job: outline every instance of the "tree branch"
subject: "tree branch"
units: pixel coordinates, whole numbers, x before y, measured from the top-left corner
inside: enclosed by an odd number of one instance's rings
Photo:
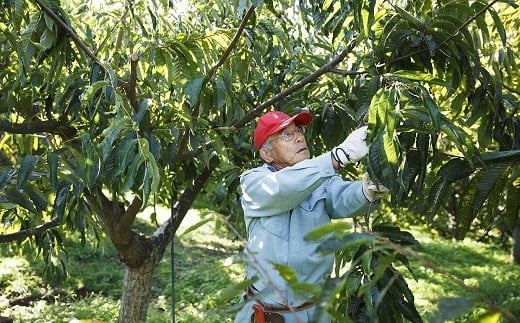
[[[125,91],[126,95],[129,100],[132,107],[137,111],[138,106],[137,93],[137,66],[139,59],[139,54],[132,54],[130,57],[130,62],[131,66],[130,73],[130,78],[128,82],[123,81],[119,79],[119,83]]]
[[[142,205],[142,201],[140,197],[136,196],[129,207],[127,208],[119,222],[119,229],[117,230],[124,231],[131,231],[131,228],[137,215]]]
[[[214,171],[218,164],[217,157],[214,155],[210,160],[210,164],[204,168],[194,181],[192,185],[187,188],[175,204],[171,206],[171,217],[166,221],[156,230],[151,239],[153,245],[160,244],[164,249],[171,240],[194,201]]]
[[[330,71],[332,73],[339,74],[343,76],[347,76],[358,75],[366,74],[369,72],[365,71],[360,71],[344,70],[335,68],[331,68]]]
[[[238,42],[239,39],[242,34],[249,19],[252,15],[256,7],[253,5],[251,5],[246,13],[243,18],[231,42],[225,51],[221,56],[217,62],[209,71],[205,76],[202,82],[198,98],[193,107],[191,115],[195,119],[198,115],[201,102],[200,98],[200,94],[205,87],[208,83],[214,76],[219,67],[222,66],[227,59]],[[189,135],[190,131],[189,127],[185,127],[185,130],[179,144],[176,156],[174,158],[174,163],[177,163],[180,159],[184,152],[184,148],[186,145]]]
[[[324,74],[329,72],[333,72],[337,71],[334,67],[346,58],[347,54],[353,49],[353,45],[351,45],[346,49],[341,52],[328,63],[313,73],[307,76],[293,85],[286,89],[280,92],[271,98],[255,107],[254,109],[249,112],[241,119],[236,122],[232,127],[240,128],[260,114],[264,109],[278,102],[282,99],[302,88],[306,85],[314,81]]]
[[[479,16],[489,9],[492,6],[500,0],[495,0],[485,6],[480,10],[473,16],[471,17],[464,23],[455,30],[451,35],[438,45],[436,45],[436,48],[439,48],[445,44],[458,34],[459,34],[462,29],[466,27]],[[398,57],[387,63],[389,64],[393,64],[397,62],[414,56],[422,53],[429,50],[426,46],[422,48],[401,57]]]
[[[59,226],[61,223],[61,218],[57,216],[53,218],[48,222],[42,224],[34,228],[23,230],[13,233],[0,235],[0,244],[3,243],[22,240],[28,237],[34,236],[42,233],[52,228]]]
[[[13,123],[6,120],[0,120],[0,131],[15,134],[26,134],[47,133],[63,135],[70,139],[76,133],[76,129],[69,127],[66,123],[59,121],[54,120],[40,121],[29,122],[19,123]]]
[[[44,3],[40,0],[34,0],[46,14],[47,14],[62,28],[66,31],[68,35],[72,38],[76,45],[86,53],[93,61],[98,63],[98,64],[102,65],[98,58],[90,49],[62,19],[51,9]]]

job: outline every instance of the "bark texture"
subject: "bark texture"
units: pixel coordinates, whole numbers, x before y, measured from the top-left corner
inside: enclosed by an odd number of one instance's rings
[[[148,310],[149,295],[153,278],[153,274],[157,263],[153,258],[155,257],[151,257],[144,263],[143,263],[138,267],[133,267],[125,266],[125,273],[118,322],[121,323],[131,323],[146,322],[147,308]]]

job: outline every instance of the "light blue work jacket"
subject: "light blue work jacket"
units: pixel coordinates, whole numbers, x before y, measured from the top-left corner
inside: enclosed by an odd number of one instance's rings
[[[321,284],[331,274],[334,256],[321,254],[317,251],[320,241],[311,241],[305,238],[307,233],[337,218],[353,217],[367,211],[369,203],[362,191],[362,181],[345,181],[337,175],[333,167],[330,152],[318,157],[300,162],[293,166],[284,168],[278,171],[268,164],[246,171],[241,175],[242,203],[248,236],[248,240],[245,250],[248,260],[246,266],[247,278],[256,277],[260,279],[253,286],[258,292],[262,292],[262,302],[274,305],[287,305],[287,300],[293,308],[309,300],[310,295],[295,294],[275,269],[275,264],[281,264],[293,268],[299,281],[314,284]],[[235,322],[247,322],[252,312],[252,302],[248,302],[238,314]],[[303,316],[298,320],[294,320],[294,313],[284,314],[286,322],[309,322],[306,317],[312,318],[312,310],[297,314]]]

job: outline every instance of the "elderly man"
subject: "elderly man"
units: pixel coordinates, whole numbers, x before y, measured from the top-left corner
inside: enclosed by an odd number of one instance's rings
[[[244,172],[241,176],[242,204],[248,237],[246,252],[248,259],[246,266],[248,279],[257,279],[244,296],[244,305],[235,318],[236,323],[261,322],[330,322],[330,317],[325,315],[317,319],[312,296],[293,291],[276,269],[277,263],[292,268],[301,282],[321,285],[331,273],[334,255],[321,255],[317,249],[320,242],[306,239],[307,233],[337,218],[351,217],[365,213],[370,205],[388,191],[385,187],[373,185],[368,179],[364,181],[345,181],[335,173],[339,168],[362,159],[368,152],[365,127],[356,130],[330,152],[311,159],[304,135],[304,126],[312,121],[312,115],[304,111],[291,117],[281,111],[272,111],[261,116],[254,131],[254,144],[264,162],[262,166]]]

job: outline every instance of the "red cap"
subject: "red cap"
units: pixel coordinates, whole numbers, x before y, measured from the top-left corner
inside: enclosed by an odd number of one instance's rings
[[[265,114],[259,118],[257,125],[254,131],[254,144],[256,149],[260,149],[270,135],[274,134],[281,130],[293,122],[297,125],[305,125],[309,124],[312,120],[312,115],[307,112],[303,112],[299,113],[292,117],[280,111],[272,111]]]

